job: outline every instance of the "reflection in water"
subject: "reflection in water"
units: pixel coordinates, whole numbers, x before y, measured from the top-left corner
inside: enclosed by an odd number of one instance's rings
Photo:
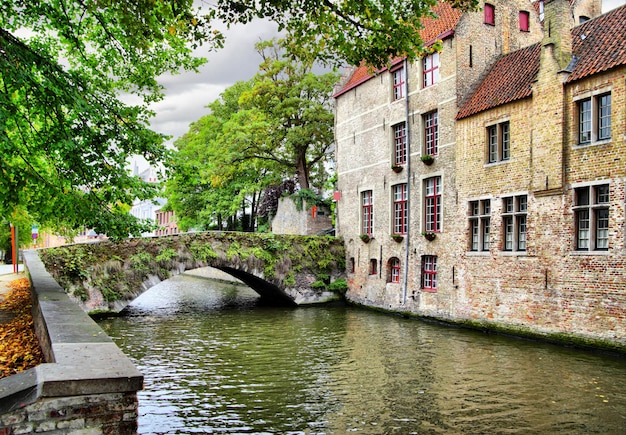
[[[209,433],[343,434],[351,431],[364,434],[489,433],[626,433],[626,361],[620,358],[452,328],[343,307],[275,308],[258,305],[257,295],[245,287],[183,276],[169,279],[134,301],[125,317],[102,320],[101,325],[145,375],[145,390],[139,393],[140,434]]]

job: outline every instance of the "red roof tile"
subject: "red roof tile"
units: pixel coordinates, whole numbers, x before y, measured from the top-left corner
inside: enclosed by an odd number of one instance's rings
[[[624,30],[626,23],[626,6],[613,10],[572,29],[572,52],[576,59],[567,83],[622,65],[626,65],[626,34]],[[517,51],[502,58],[496,63],[475,92],[463,105],[456,116],[459,119],[517,100],[531,96],[531,85],[537,74],[539,66],[540,48],[538,43],[534,45]]]
[[[458,120],[466,117],[510,102],[532,96],[532,84],[539,70],[541,44],[537,43],[506,55],[496,62],[483,81],[472,95],[462,106],[457,115]]]
[[[626,65],[626,6],[622,6],[596,18],[586,22],[572,30],[572,47],[573,55],[577,58],[577,62],[566,82],[570,82],[622,65]]]
[[[419,33],[421,38],[425,45],[429,45],[446,36],[452,33],[462,15],[461,11],[453,8],[449,3],[443,2],[436,5],[432,10],[437,16],[437,18],[428,17],[421,20],[424,27]],[[350,78],[334,96],[337,97],[346,92],[354,88],[373,77],[378,73],[385,71],[388,68],[383,68],[372,73],[370,68],[365,65],[361,65],[355,69]],[[397,63],[402,59],[398,58],[393,60],[392,65]]]

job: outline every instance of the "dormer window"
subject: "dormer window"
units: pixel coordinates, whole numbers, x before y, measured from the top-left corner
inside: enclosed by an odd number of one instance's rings
[[[495,6],[491,4],[485,3],[484,8],[484,23],[490,25],[495,25]]]

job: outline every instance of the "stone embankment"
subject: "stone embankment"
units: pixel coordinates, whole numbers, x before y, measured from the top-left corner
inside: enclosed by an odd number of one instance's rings
[[[143,388],[143,376],[97,324],[71,300],[45,269],[36,252],[30,251],[25,253],[25,260],[33,294],[33,314],[37,335],[47,362],[27,371],[0,380],[0,435],[37,433],[72,434],[99,433],[134,434],[137,429],[137,392]]]

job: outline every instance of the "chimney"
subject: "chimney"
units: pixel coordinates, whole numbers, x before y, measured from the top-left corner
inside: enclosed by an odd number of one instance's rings
[[[572,58],[572,50],[571,29],[575,24],[569,0],[544,0],[544,20],[543,25],[544,35],[542,43],[543,46],[553,45],[553,54],[561,70],[565,70]]]

